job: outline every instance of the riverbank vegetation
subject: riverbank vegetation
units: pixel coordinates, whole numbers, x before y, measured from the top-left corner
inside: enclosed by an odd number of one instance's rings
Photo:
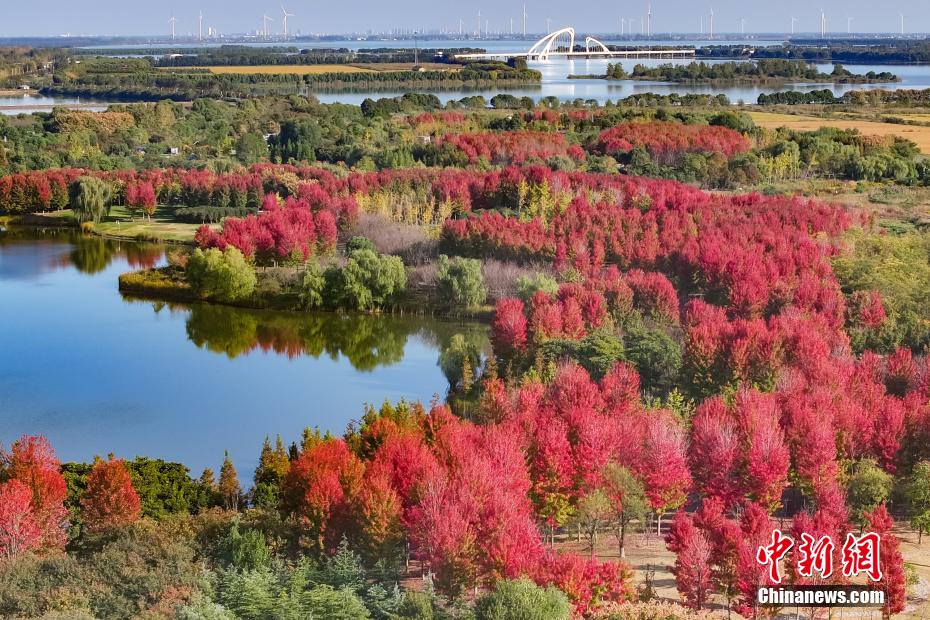
[[[128,101],[155,101],[163,99],[186,101],[204,97],[217,98],[242,98],[258,96],[300,94],[317,90],[400,90],[453,88],[457,89],[517,86],[539,83],[540,73],[527,68],[525,63],[508,63],[488,61],[463,63],[459,65],[433,64],[430,68],[412,67],[408,70],[362,71],[354,68],[344,71],[297,71],[305,65],[272,65],[270,71],[257,71],[256,65],[246,64],[241,72],[230,72],[228,65],[182,66],[157,67],[151,58],[85,57],[54,73],[51,83],[42,84],[41,92],[46,94],[97,97]],[[286,66],[293,67],[293,71],[280,70]]]
[[[869,72],[861,75],[851,73],[838,63],[830,73],[823,73],[814,65],[809,65],[803,60],[761,59],[751,62],[731,62],[715,63],[693,62],[686,65],[666,64],[653,67],[637,64],[629,74],[620,64],[609,64],[606,74],[599,76],[570,76],[576,78],[597,78],[613,80],[623,80],[627,79],[681,83],[706,83],[719,85],[733,83],[765,84],[780,83],[823,82],[845,84],[886,83],[899,81],[898,77],[889,72]]]

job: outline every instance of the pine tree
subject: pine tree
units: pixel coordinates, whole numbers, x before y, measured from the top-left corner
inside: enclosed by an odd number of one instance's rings
[[[212,491],[216,491],[216,484],[214,472],[210,467],[204,469],[199,479],[199,483],[207,490]]]
[[[228,451],[224,452],[224,459],[220,474],[220,478],[218,488],[224,507],[228,510],[237,510],[241,493],[241,487],[238,480],[236,470],[229,456]]]

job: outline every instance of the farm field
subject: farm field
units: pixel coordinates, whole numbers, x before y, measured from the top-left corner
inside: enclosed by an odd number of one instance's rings
[[[797,130],[812,131],[822,127],[833,127],[846,130],[855,129],[865,135],[871,135],[884,136],[893,135],[908,139],[916,143],[922,153],[930,154],[930,127],[915,126],[860,120],[837,120],[817,117],[765,112],[749,112],[755,123],[761,127],[770,128],[787,127]]]

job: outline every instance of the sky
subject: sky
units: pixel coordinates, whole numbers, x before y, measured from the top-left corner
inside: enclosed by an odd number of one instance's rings
[[[273,18],[268,29],[281,32],[281,0],[0,0],[0,37],[75,35],[160,35],[170,32],[169,17],[177,16],[177,34],[197,32],[198,10],[204,12],[204,31],[211,26],[224,33],[242,33],[260,28],[263,13]],[[849,16],[853,32],[899,32],[901,12],[905,15],[906,33],[930,32],[930,2],[926,0],[890,0],[878,4],[871,0],[785,0],[778,2],[756,0],[656,0],[652,1],[652,32],[698,32],[703,13],[705,31],[709,26],[709,12],[714,7],[716,32],[738,32],[743,18],[746,32],[788,32],[791,17],[797,17],[797,32],[820,32],[820,8],[827,13],[828,31],[845,33]],[[315,0],[285,0],[288,11],[296,14],[288,20],[290,32],[314,33],[383,32],[400,28],[424,31],[443,29],[457,31],[461,19],[466,32],[475,30],[479,8],[491,31],[509,31],[511,18],[519,32],[522,0],[474,0],[447,2],[420,0],[345,0],[338,2]],[[647,12],[647,0],[565,2],[561,0],[527,0],[527,27],[529,32],[546,32],[546,17],[551,18],[552,27],[572,26],[581,31],[599,33],[618,31],[621,18],[640,20]]]

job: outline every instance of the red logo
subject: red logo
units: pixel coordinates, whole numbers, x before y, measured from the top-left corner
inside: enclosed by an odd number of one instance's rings
[[[873,581],[880,581],[882,577],[880,561],[880,535],[876,533],[866,533],[859,537],[849,533],[841,550],[842,574],[849,579],[864,573]],[[830,535],[816,539],[809,534],[803,532],[796,554],[797,572],[800,576],[828,578],[833,574],[833,552],[837,548]],[[795,545],[795,541],[778,530],[773,530],[770,544],[758,547],[756,558],[760,565],[768,567],[770,580],[774,583],[781,583],[782,578],[780,562]]]

